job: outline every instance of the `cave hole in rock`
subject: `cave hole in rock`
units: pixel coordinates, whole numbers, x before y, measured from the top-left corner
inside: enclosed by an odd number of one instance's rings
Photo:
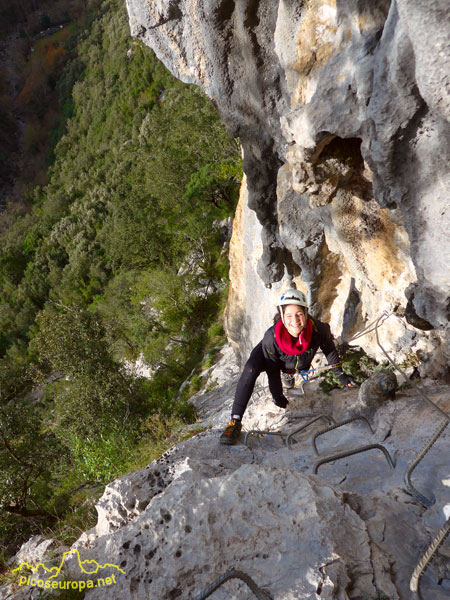
[[[235,4],[235,0],[223,0],[217,4],[213,10],[213,16],[215,21],[222,24],[227,22],[231,20],[236,7]]]
[[[329,158],[336,158],[358,170],[364,170],[364,161],[361,152],[361,139],[356,137],[344,138],[325,132],[322,139],[317,145],[316,152],[311,158],[311,162],[323,161]]]
[[[361,147],[362,139],[355,137],[343,138],[327,132],[323,132],[321,141],[317,145],[316,150],[310,161],[314,164],[325,164],[333,159],[338,161],[342,166],[346,168],[345,175],[341,174],[341,180],[340,185],[352,188],[362,199],[372,199],[373,195],[372,190],[372,182],[366,177],[364,160],[361,151]]]

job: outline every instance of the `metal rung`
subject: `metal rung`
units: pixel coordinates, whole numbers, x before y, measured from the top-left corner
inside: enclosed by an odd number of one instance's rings
[[[372,444],[366,446],[360,447],[355,449],[329,456],[317,462],[314,467],[314,474],[317,474],[318,468],[322,465],[331,462],[373,449],[379,449],[383,452],[390,467],[394,470],[395,466],[394,463],[387,449],[383,446],[379,444]]]
[[[286,432],[277,432],[266,430],[251,430],[246,432],[244,438],[244,445],[247,445],[248,437],[250,435],[274,435],[282,437],[286,437],[290,434]],[[303,413],[299,414],[292,414],[294,415],[287,414],[288,418],[294,420],[314,417],[318,417],[323,416],[319,413]]]
[[[286,437],[288,434],[280,432],[275,432],[263,430],[251,430],[247,432],[246,431],[244,438],[244,445],[247,445],[248,436],[251,435],[270,435],[275,436]]]
[[[316,442],[317,437],[326,433],[334,430],[340,427],[355,421],[360,420],[365,421],[371,430],[372,434],[375,434],[367,418],[363,416],[357,416],[350,418],[331,426],[326,429],[315,434],[312,439],[312,443],[313,449],[316,455],[320,455],[317,449]]]
[[[323,418],[330,423],[335,424],[335,421],[331,415],[325,414],[320,414],[307,423],[298,428],[289,434],[286,439],[286,445],[290,450],[292,445],[293,436],[301,432],[320,419]]]

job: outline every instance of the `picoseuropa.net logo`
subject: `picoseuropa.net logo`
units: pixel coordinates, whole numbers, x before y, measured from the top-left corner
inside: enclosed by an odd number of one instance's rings
[[[113,585],[117,583],[116,577],[119,573],[125,575],[125,571],[116,565],[108,563],[101,565],[96,560],[86,560],[82,561],[78,550],[74,549],[64,553],[59,565],[54,567],[48,568],[42,563],[32,566],[26,562],[23,562],[11,572],[20,576],[19,581],[19,585],[24,586],[38,587],[44,589],[72,589],[81,591],[86,589]],[[88,576],[98,576],[95,579],[86,579],[57,581],[56,579],[60,574],[68,557],[76,557],[81,573]],[[109,573],[107,577],[99,577],[104,573],[104,569],[108,569]]]

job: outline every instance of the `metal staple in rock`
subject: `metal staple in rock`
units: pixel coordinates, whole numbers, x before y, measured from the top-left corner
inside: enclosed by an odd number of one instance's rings
[[[317,462],[314,467],[314,474],[317,474],[318,469],[321,465],[351,456],[360,453],[373,449],[380,449],[384,454],[388,463],[393,470],[395,467],[393,460],[388,451],[385,447],[380,444],[372,444],[364,446],[351,450],[333,455],[327,457]]]
[[[316,442],[317,437],[326,433],[332,431],[345,425],[358,420],[362,420],[366,422],[370,429],[373,435],[374,432],[367,418],[361,415],[359,416],[355,416],[333,425],[332,425],[326,429],[319,432],[314,435],[312,439],[312,443],[313,449],[316,455],[320,455],[317,449]]]
[[[289,434],[286,438],[286,444],[289,450],[291,449],[293,436],[299,433],[304,430],[317,421],[322,418],[326,419],[330,423],[335,424],[334,418],[330,415],[326,414],[322,414],[317,416],[307,423],[298,428]]]
[[[247,432],[246,431],[244,438],[244,445],[248,446],[247,445],[248,437],[251,435],[265,435],[278,436],[284,438],[288,435],[287,433],[270,431],[266,430],[251,430]]]
[[[408,466],[404,479],[408,491],[427,507],[433,504],[413,487],[410,481],[412,472],[430,449],[447,426],[450,420],[450,416],[432,401],[419,387],[418,390],[423,398],[445,417],[446,421],[440,425],[438,429],[415,458]],[[365,420],[374,434],[373,430],[368,420],[361,415],[336,424],[332,415],[320,414],[288,435],[281,432],[276,432],[253,430],[246,433],[244,443],[247,444],[247,439],[250,434],[257,433],[286,437],[286,445],[290,449],[293,435],[299,433],[321,418],[325,418],[332,425],[314,436],[312,443],[315,454],[319,454],[315,442],[317,437],[353,421],[360,420]],[[420,578],[437,550],[450,532],[450,516],[427,550],[414,571],[410,583],[410,588],[417,600],[423,600],[419,588]],[[259,600],[272,600],[272,595],[258,587],[251,577],[245,573],[232,568],[210,585],[204,592],[197,596],[195,600],[204,600],[229,579],[238,578],[245,582]],[[319,467],[324,464],[352,456],[373,449],[381,449],[390,467],[394,469],[395,465],[387,449],[380,444],[372,444],[323,458],[314,465],[314,474],[317,474]],[[393,361],[379,341],[378,328],[392,313],[384,311],[379,318],[353,337],[350,341],[375,330],[377,343],[390,363],[402,374],[406,382],[408,378],[404,371]]]
[[[316,412],[302,413],[298,413],[298,415],[295,411],[291,411],[286,414],[286,415],[289,422],[291,422],[298,419],[311,418],[321,415],[323,413]]]
[[[413,460],[408,465],[404,475],[404,481],[407,491],[423,504],[427,508],[433,505],[435,501],[434,497],[430,500],[418,491],[411,483],[411,476],[413,471],[421,461],[443,432],[448,425],[448,421],[444,421]]]
[[[247,445],[249,435],[272,435],[279,436],[284,438],[288,436],[290,433],[282,432],[277,432],[266,430],[259,430],[255,429],[249,431],[245,433],[244,440],[244,445],[248,446]],[[295,414],[291,416],[289,415],[291,419],[301,419],[314,417],[318,417],[323,416],[319,413],[304,413],[300,414]]]
[[[442,544],[450,531],[450,516],[444,525],[438,533],[419,562],[411,577],[410,584],[410,589],[418,600],[423,600],[420,590],[420,579],[423,573],[441,544]]]
[[[231,568],[224,574],[217,579],[200,594],[194,600],[204,600],[209,596],[228,580],[236,578],[244,581],[251,590],[258,600],[273,600],[272,596],[267,591],[260,589],[250,576],[242,571]]]

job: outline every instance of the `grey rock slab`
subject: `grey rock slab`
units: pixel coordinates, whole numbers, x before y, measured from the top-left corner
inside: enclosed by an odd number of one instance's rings
[[[146,467],[116,480],[108,485],[96,506],[99,518],[96,528],[88,532],[96,537],[112,533],[134,520],[143,513],[153,498],[166,492],[175,482],[191,478],[194,472],[198,477],[212,478],[252,460],[252,454],[243,447],[237,452],[232,453],[225,457],[223,447],[218,445],[218,440],[222,430],[209,430],[199,434],[187,441],[173,447],[156,460]]]
[[[289,599],[318,597],[317,590],[323,589],[321,597],[346,599],[345,587],[351,586],[355,594],[374,594],[368,537],[364,524],[354,511],[348,509],[329,486],[291,471],[245,464],[231,474],[209,480],[194,477],[189,483],[177,481],[169,494],[156,497],[145,512],[113,536],[102,536],[83,553],[92,556],[108,556],[110,561],[123,566],[127,573],[110,591],[110,598],[175,597],[187,598],[199,593],[217,577],[231,567],[246,571],[259,585],[268,588],[276,599]],[[240,584],[232,583],[216,592],[217,599],[231,597]],[[93,590],[85,596],[90,600],[103,597],[99,591]],[[307,540],[308,552],[302,550]]]

